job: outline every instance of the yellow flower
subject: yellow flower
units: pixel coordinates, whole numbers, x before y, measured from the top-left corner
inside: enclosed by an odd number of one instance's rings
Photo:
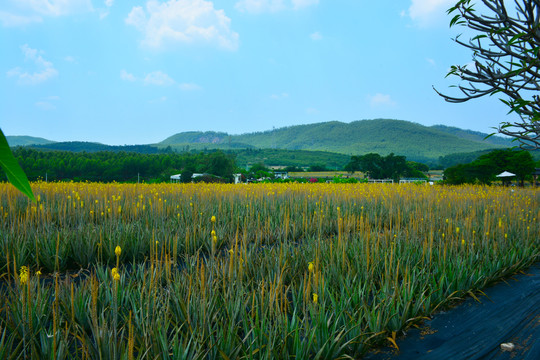
[[[116,246],[115,251],[116,256],[119,257],[121,255],[121,251],[122,251],[120,246]]]
[[[118,273],[118,270],[115,266],[113,269],[112,267],[111,273],[114,279],[115,275],[119,274]]]
[[[456,227],[456,233],[459,233],[460,229],[459,227]]]
[[[20,270],[20,280],[21,284],[26,284],[28,280],[29,276],[29,272],[28,267],[24,266],[22,266]]]
[[[212,229],[211,234],[212,237],[216,236],[216,234],[215,230],[213,230]]]
[[[461,245],[465,245],[465,241],[463,238],[461,243],[463,244]]]
[[[119,281],[120,279],[120,275],[118,272],[113,275],[113,279],[116,281]]]
[[[314,293],[313,294],[313,301],[316,305],[318,302],[318,294]]]
[[[211,222],[215,223],[216,221],[216,217],[214,216],[211,217]]]
[[[314,266],[313,262],[309,262],[308,265],[308,270],[309,272],[313,272],[314,270]]]

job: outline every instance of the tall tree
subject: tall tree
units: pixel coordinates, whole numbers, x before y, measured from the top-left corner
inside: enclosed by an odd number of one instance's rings
[[[479,6],[470,0],[460,0],[447,12],[454,15],[449,26],[463,25],[477,33],[468,41],[462,41],[459,36],[454,39],[456,43],[471,50],[473,64],[452,66],[447,76],[457,76],[463,83],[457,86],[461,95],[445,95],[436,90],[447,102],[459,103],[485,96],[497,94],[501,96],[500,100],[519,116],[517,121],[502,121],[497,128],[500,133],[513,137],[519,141],[522,148],[540,148],[540,56],[540,0],[478,0]]]
[[[362,156],[352,156],[350,162],[346,165],[344,169],[352,173],[356,171],[363,171],[369,178],[376,179],[381,179],[390,178],[397,182],[402,176],[408,176],[412,174],[416,177],[423,177],[424,175],[419,171],[414,170],[407,162],[405,156],[397,156],[392,153],[384,157],[375,153],[370,153]]]

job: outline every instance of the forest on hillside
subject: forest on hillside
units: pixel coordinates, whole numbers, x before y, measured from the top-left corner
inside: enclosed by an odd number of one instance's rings
[[[194,173],[209,173],[229,180],[236,168],[234,155],[219,151],[204,153],[183,153],[149,154],[104,151],[88,153],[84,152],[56,151],[42,151],[21,147],[13,149],[13,153],[30,181],[42,180],[55,181],[85,181],[108,182],[116,181],[121,182],[135,182],[139,181],[152,182],[168,181],[171,175],[187,171]],[[7,180],[4,175],[2,179]]]

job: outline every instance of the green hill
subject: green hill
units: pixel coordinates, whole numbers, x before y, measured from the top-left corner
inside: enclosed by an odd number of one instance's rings
[[[69,141],[71,142],[60,142],[38,145],[31,145],[27,146],[38,150],[59,151],[82,152],[98,152],[102,151],[117,152],[133,152],[147,154],[170,152],[170,149],[164,148],[160,148],[150,145],[129,145],[115,146],[92,142]]]
[[[447,126],[443,125],[435,125],[430,127],[459,137],[464,139],[468,139],[474,141],[485,142],[490,143],[495,145],[499,145],[507,147],[511,147],[517,145],[511,138],[498,136],[491,136],[487,139],[485,138],[489,135],[484,133],[476,131],[460,129],[461,128]]]
[[[286,127],[269,131],[235,135],[228,135],[224,133],[205,132],[194,132],[177,134],[155,145],[161,147],[170,146],[177,149],[190,145],[192,149],[210,149],[214,148],[227,149],[255,148],[260,149],[279,149],[320,151],[331,152],[349,155],[364,154],[372,152],[384,155],[391,153],[407,156],[408,159],[418,161],[432,161],[448,154],[470,152],[509,146],[504,138],[494,137],[484,140],[485,134],[456,128],[440,126],[427,127],[422,125],[402,120],[378,119],[374,120],[363,120],[346,123],[335,121],[314,124]]]
[[[226,141],[229,136],[227,133],[219,132],[208,132],[193,131],[189,132],[184,132],[176,134],[171,136],[159,143],[161,145],[171,145],[186,144],[199,143],[218,144],[226,142]]]
[[[51,144],[55,142],[54,141],[48,140],[40,137],[22,136],[6,136],[6,139],[10,147],[22,146],[35,145]]]
[[[246,149],[232,151],[236,156],[237,165],[243,168],[258,163],[262,163],[268,166],[295,166],[302,167],[316,165],[323,165],[330,169],[342,169],[350,160],[350,155],[319,151],[295,150],[271,149]]]

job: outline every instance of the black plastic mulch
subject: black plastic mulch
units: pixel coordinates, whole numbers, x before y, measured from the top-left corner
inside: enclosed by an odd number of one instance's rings
[[[425,322],[421,327],[409,330],[405,336],[396,340],[400,351],[389,348],[378,349],[364,357],[364,359],[375,360],[451,359],[456,360],[464,359],[529,360],[540,360],[540,264],[538,263],[521,273],[513,276],[483,290],[486,296],[478,295],[480,303],[473,298],[469,298],[459,305],[447,311],[435,314],[431,320]],[[501,343],[512,343],[516,346],[513,351],[502,351]]]

